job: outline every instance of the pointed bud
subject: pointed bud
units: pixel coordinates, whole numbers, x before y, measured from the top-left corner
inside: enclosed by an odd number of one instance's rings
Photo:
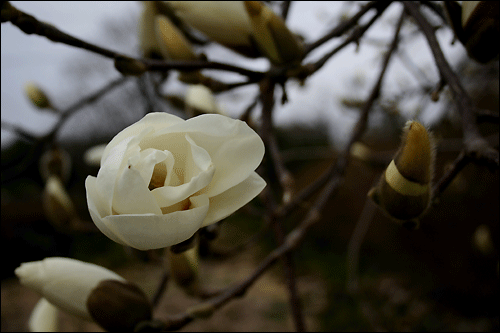
[[[86,164],[90,165],[91,166],[100,166],[102,157],[105,149],[107,145],[105,144],[101,144],[103,145],[97,145],[90,148],[85,152],[83,158]]]
[[[499,22],[499,1],[462,1],[461,5],[455,1],[444,1],[446,12],[447,20],[452,27],[456,36],[465,47],[469,56],[479,62],[486,63],[498,56],[499,48],[497,41],[500,35]]]
[[[142,1],[143,9],[141,15],[139,19],[138,26],[139,47],[141,51],[141,55],[145,58],[163,59],[159,45],[155,36],[155,17],[158,13],[156,7],[155,2],[149,1]]]
[[[36,305],[31,314],[29,320],[28,325],[30,332],[58,332],[58,317],[59,311],[57,307],[53,305],[44,298],[41,298]]]
[[[46,217],[56,227],[67,225],[70,221],[76,217],[76,212],[73,203],[59,177],[55,176],[51,176],[46,182],[42,198],[43,206]]]
[[[276,64],[282,64],[294,62],[300,62],[304,51],[302,43],[299,40],[288,28],[282,19],[273,12],[271,8],[259,1],[244,1],[245,7],[249,16],[253,32],[252,36],[263,54]]]
[[[405,126],[401,145],[393,160],[382,175],[378,185],[371,189],[368,194],[381,209],[394,219],[399,220],[410,220],[418,217],[423,214],[430,204],[431,184],[435,156],[434,149],[434,143],[432,135],[417,121],[408,121]]]
[[[243,1],[165,1],[164,3],[172,8],[176,16],[204,34],[212,40],[248,57],[257,57],[261,55],[251,38],[252,30],[248,15],[244,7]]]
[[[492,239],[490,230],[488,226],[483,224],[477,227],[474,233],[473,238],[473,243],[476,249],[478,249],[483,255],[488,256],[494,252],[494,247]]]
[[[162,54],[166,59],[177,60],[197,60],[198,56],[194,53],[190,44],[184,36],[166,16],[162,15],[157,15],[155,18],[155,35]]]
[[[24,87],[26,95],[35,106],[41,109],[51,109],[52,107],[51,103],[49,99],[43,90],[34,83],[32,82],[27,82]]]
[[[486,63],[498,55],[499,51],[498,39],[500,35],[499,24],[499,1],[462,1],[462,17],[463,35],[461,40],[467,50],[470,57],[482,63]]]
[[[200,84],[196,85],[190,85],[187,90],[185,101],[186,113],[191,117],[207,113],[216,113],[217,109],[214,95],[210,89],[203,85]]]
[[[72,164],[70,155],[63,149],[59,147],[55,147],[44,152],[40,158],[39,165],[40,174],[43,180],[46,181],[52,176],[57,176],[65,183],[67,182],[70,176],[71,172],[71,164]]]
[[[111,331],[134,331],[137,324],[143,321],[151,320],[152,316],[152,306],[143,291],[134,284],[115,280],[102,280],[91,292],[87,300],[87,307],[93,319],[106,330]]]
[[[126,281],[115,273],[103,267],[73,259],[58,257],[52,257],[39,261],[22,263],[21,266],[15,269],[15,274],[20,280],[21,284],[34,290],[54,305],[68,312],[77,316],[88,320],[92,320],[91,316],[87,309],[87,299],[92,290],[98,285],[100,281],[112,279],[122,281]]]
[[[187,292],[190,294],[194,292],[198,286],[198,245],[188,250],[180,253],[174,253],[169,248],[168,253],[171,274],[175,282]]]

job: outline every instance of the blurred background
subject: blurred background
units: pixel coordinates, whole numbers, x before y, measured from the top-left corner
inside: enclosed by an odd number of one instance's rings
[[[402,127],[408,119],[417,119],[433,130],[439,141],[435,177],[439,178],[454,160],[461,148],[460,120],[445,88],[437,102],[431,101],[430,94],[439,79],[429,48],[415,26],[407,21],[402,30],[403,40],[389,67],[380,96],[371,113],[367,132],[361,140],[375,158],[365,159],[353,156],[341,188],[325,207],[321,221],[310,230],[305,241],[294,255],[299,290],[308,328],[317,331],[403,331],[499,331],[498,308],[498,171],[469,163],[443,194],[439,203],[421,222],[421,229],[412,231],[401,228],[377,210],[365,239],[360,254],[360,293],[356,298],[346,292],[346,261],[347,245],[366,202],[366,194],[389,161],[398,144]],[[142,254],[118,246],[95,229],[87,210],[84,181],[88,174],[96,176],[99,167],[87,165],[83,158],[90,147],[107,142],[123,128],[142,118],[149,105],[144,97],[148,90],[142,78],[132,78],[72,115],[57,134],[56,141],[70,156],[71,166],[66,186],[79,217],[78,225],[57,225],[47,219],[43,206],[43,182],[39,164],[43,151],[2,124],[2,190],[1,229],[3,254],[1,317],[1,331],[27,331],[27,319],[40,296],[19,284],[13,273],[20,263],[52,256],[66,256],[102,265],[141,285],[148,295],[153,295],[161,277],[162,267]],[[383,55],[389,44],[402,6],[395,2],[361,40],[358,48],[354,45],[347,46],[301,86],[296,82],[287,82],[288,104],[277,103],[274,115],[280,149],[286,165],[293,174],[297,191],[309,184],[328,167],[347,142],[362,105],[377,77]],[[36,36],[28,36],[10,23],[1,25],[1,122],[14,125],[36,136],[47,134],[59,119],[59,115],[34,108],[23,92],[25,83],[32,80],[43,89],[58,108],[64,109],[121,77],[109,59]],[[129,55],[138,56],[137,22],[142,9],[141,2],[13,2],[14,6],[78,38]],[[202,251],[201,273],[204,283],[213,289],[243,280],[276,245],[271,233],[264,233],[257,241],[239,251],[231,251],[264,228],[263,221],[252,216],[252,210],[262,208],[257,200],[221,223],[219,237]],[[210,318],[187,325],[183,330],[274,331],[293,330],[282,266],[278,263],[265,273],[243,298],[232,301]],[[448,60],[477,106],[498,113],[498,57],[484,66],[469,59],[460,42],[452,43],[454,33],[429,11],[439,28],[436,34]],[[359,2],[292,2],[286,23],[308,43],[317,39],[359,10]],[[153,108],[185,117],[183,102],[187,86],[177,81],[177,72],[172,72],[159,91],[163,97]],[[259,92],[256,84],[216,95],[216,103],[223,113],[238,118]],[[212,43],[200,48],[210,60],[235,64],[255,70],[265,70],[270,66],[266,59],[248,59]],[[170,282],[166,293],[155,313],[158,318],[183,311],[197,301]],[[71,331],[100,331],[99,327],[81,322],[64,314],[62,328]],[[316,60],[341,42],[340,38],[332,40],[308,55],[306,62]],[[498,124],[481,125],[482,132],[498,150]],[[286,219],[285,230],[292,230],[304,215],[300,211]],[[208,70],[207,75],[230,81],[236,76]],[[260,111],[256,108],[251,120],[258,122]]]

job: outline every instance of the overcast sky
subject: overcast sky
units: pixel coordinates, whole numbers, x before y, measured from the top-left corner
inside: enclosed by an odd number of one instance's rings
[[[1,115],[2,121],[19,125],[35,133],[45,133],[56,120],[53,115],[36,110],[25,97],[23,87],[26,82],[33,81],[44,87],[48,94],[56,96],[66,90],[63,67],[76,57],[88,52],[52,42],[43,37],[26,35],[10,23],[2,23],[1,28]],[[320,119],[331,127],[332,140],[342,143],[356,120],[356,112],[343,108],[338,98],[349,96],[360,98],[366,97],[379,71],[381,56],[380,48],[362,42],[359,53],[354,51],[355,45],[350,45],[329,61],[323,69],[308,79],[306,86],[301,88],[295,82],[287,85],[290,103],[277,109],[275,118],[279,125],[299,120],[308,121]],[[111,18],[118,19],[123,16],[138,17],[142,7],[139,2],[78,2],[64,1],[50,2],[12,1],[13,5],[43,21],[49,22],[63,31],[89,42],[105,46],[107,42],[100,31],[103,22]],[[309,41],[316,39],[337,24],[336,20],[345,7],[339,2],[317,2],[309,1],[293,3],[287,23],[291,30],[301,34]],[[426,43],[418,40],[406,51],[410,58],[422,68],[428,78],[435,82],[437,74]],[[401,5],[392,5],[388,13],[384,14],[384,22],[379,22],[367,35],[373,40],[390,40],[394,30],[394,23],[401,11]],[[384,92],[397,91],[400,87],[415,80],[397,60],[392,63],[384,85]],[[451,36],[450,32],[440,31],[437,35],[443,43],[445,53],[452,63],[465,52],[460,43],[450,46]],[[241,111],[232,104],[235,95],[219,95],[218,102],[231,115],[236,115]],[[316,59],[341,40],[337,39],[312,53],[307,59]],[[424,110],[421,116],[424,122],[432,123],[435,112]],[[2,147],[13,135],[2,129]],[[267,61],[263,59],[251,63],[255,67],[267,67]],[[406,111],[411,119],[416,106],[409,103]],[[355,77],[361,85],[354,87],[351,83]],[[239,94],[246,95],[246,90],[240,90]],[[130,50],[116,50],[129,54]],[[212,59],[222,62],[226,59]],[[96,84],[96,88],[103,84]]]

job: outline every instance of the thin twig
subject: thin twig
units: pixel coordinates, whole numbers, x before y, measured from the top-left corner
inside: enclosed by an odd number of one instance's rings
[[[260,79],[264,76],[264,72],[259,72],[227,64],[208,61],[162,61],[150,59],[137,59],[84,41],[67,34],[63,32],[51,25],[40,21],[31,15],[27,14],[11,5],[8,1],[2,4],[2,22],[10,22],[27,34],[34,34],[45,37],[54,42],[58,42],[92,52],[114,60],[119,59],[138,63],[144,66],[143,70],[158,71],[164,71],[172,69],[183,70],[210,69],[215,69],[228,71],[238,73],[256,80]]]
[[[272,123],[272,112],[274,105],[274,93],[276,84],[270,78],[261,82],[262,124],[261,128],[262,138],[267,147],[271,147],[273,144],[274,131]],[[291,307],[296,330],[301,332],[306,330],[303,317],[302,310],[296,287],[296,280],[292,253],[288,252],[282,257],[289,294]],[[269,188],[265,189],[266,197],[264,201],[267,209],[267,213],[265,217],[273,228],[278,245],[281,246],[284,242],[284,234],[281,219],[276,218],[273,213],[276,209],[276,204]],[[276,171],[281,179],[282,175],[278,171],[282,172],[286,170],[282,164],[282,161],[277,150],[276,142],[274,140],[274,150],[271,148],[271,159],[273,159],[274,165],[278,164]],[[280,160],[277,163],[276,159]]]
[[[369,22],[362,26],[359,26],[354,29],[349,37],[345,39],[342,43],[333,50],[325,55],[315,63],[305,64],[306,68],[308,68],[310,75],[317,71],[334,55],[348,45],[353,42],[358,43],[360,39],[363,35],[373,24],[379,18],[390,3],[391,2],[382,2],[377,9],[377,13],[371,18]]]
[[[304,56],[305,56],[313,50],[318,47],[322,45],[332,39],[341,36],[350,29],[355,26],[359,19],[367,12],[371,9],[375,8],[379,5],[377,1],[372,1],[363,6],[353,17],[348,20],[342,22],[331,31],[324,36],[312,43],[307,45],[305,49]]]

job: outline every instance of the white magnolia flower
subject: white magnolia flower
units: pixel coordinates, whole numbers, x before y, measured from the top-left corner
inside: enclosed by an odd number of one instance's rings
[[[267,184],[255,171],[264,156],[264,144],[258,135],[244,122],[215,114],[203,115],[186,120],[166,113],[150,113],[138,122],[126,128],[115,136],[105,149],[97,177],[88,176],[86,180],[87,200],[91,217],[98,228],[113,241],[142,250],[161,248],[177,244],[189,238],[200,228],[214,223],[228,216],[257,196]]]
[[[87,299],[93,289],[103,280],[113,280],[126,281],[115,273],[103,267],[73,259],[58,257],[52,257],[39,261],[24,263],[14,271],[22,284],[38,292],[43,297],[52,304],[72,314],[88,320],[92,320],[86,305]]]

